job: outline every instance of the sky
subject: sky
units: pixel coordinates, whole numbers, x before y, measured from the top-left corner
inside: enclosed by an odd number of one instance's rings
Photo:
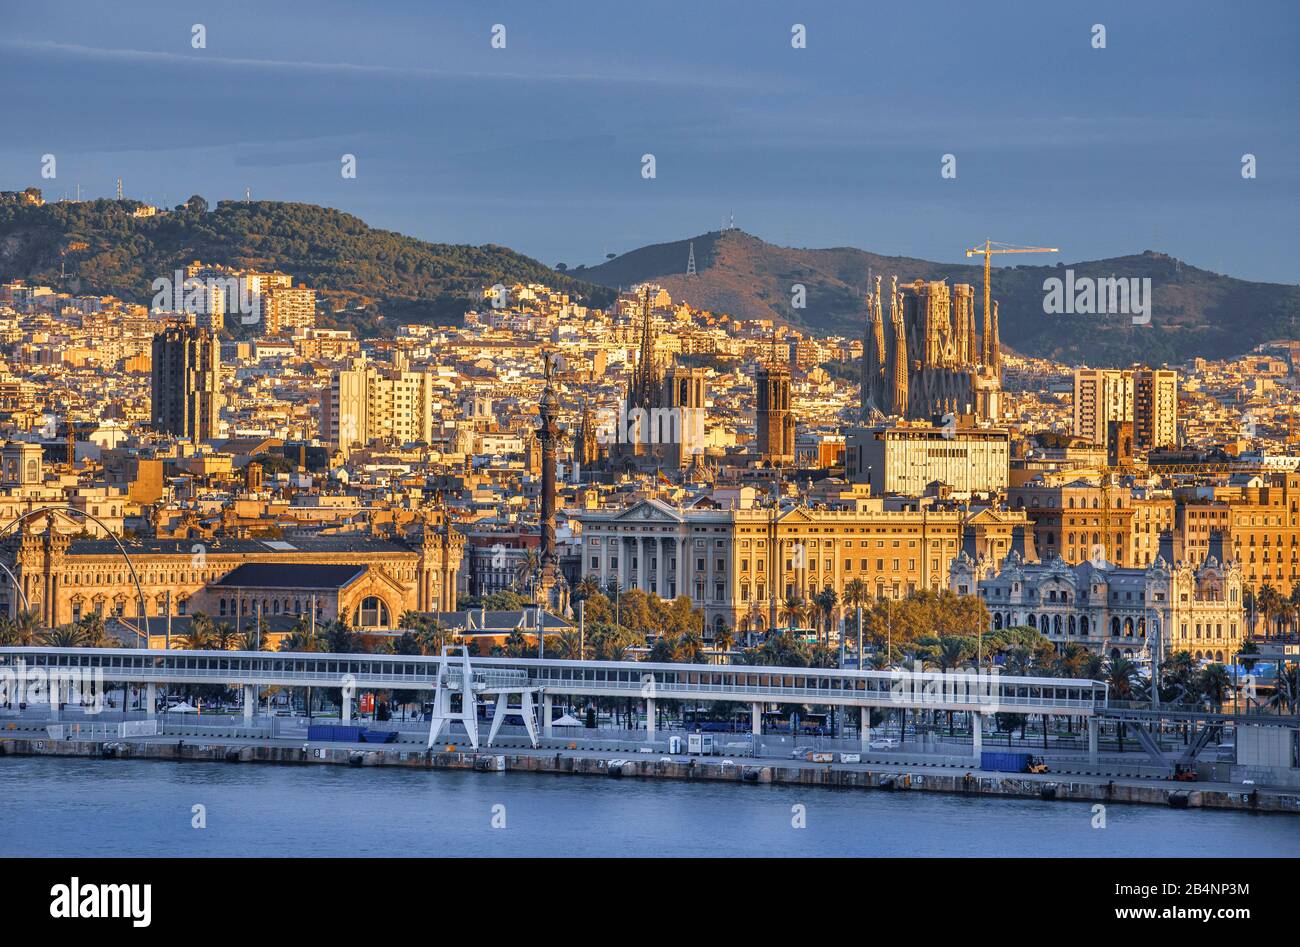
[[[845,246],[948,262],[985,239],[1062,248],[1061,256],[1020,258],[1044,263],[1095,259],[1157,249],[1200,267],[1249,279],[1299,283],[1297,212],[1300,208],[1300,4],[1293,2],[923,2],[757,2],[753,0],[382,2],[40,2],[0,4],[0,96],[6,107],[0,145],[0,190],[42,186],[47,198],[112,196],[121,177],[126,196],[172,206],[197,192],[210,202],[252,197],[333,205],[378,226],[436,242],[506,245],[550,264],[596,264],[609,254],[717,230],[724,220],[773,243],[803,247]],[[45,154],[56,156],[56,179],[40,178]],[[345,153],[356,156],[356,177],[341,174]],[[806,48],[792,46],[794,24],[805,26]],[[1241,176],[1245,154],[1255,155],[1255,178]],[[956,177],[942,177],[943,155],[954,156]],[[494,25],[504,26],[505,48],[492,48]],[[1105,27],[1105,48],[1093,48],[1095,24]],[[194,25],[204,26],[205,47],[193,48]],[[654,178],[642,176],[646,154],[654,155]]]

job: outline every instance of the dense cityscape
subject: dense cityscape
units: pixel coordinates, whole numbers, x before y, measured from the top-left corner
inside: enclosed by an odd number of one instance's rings
[[[47,8],[18,4],[0,16],[0,75],[11,133],[0,147],[0,845],[14,917],[103,921],[191,936],[199,916],[240,932],[377,936],[403,914],[495,923],[499,885],[465,884],[460,859],[843,858],[872,873],[852,920],[910,918],[922,897],[911,859],[963,859],[942,891],[965,902],[938,922],[962,930],[1139,920],[1286,920],[1277,861],[1300,852],[1300,292],[1294,269],[1296,11],[1275,0],[1238,11],[1194,0],[1173,11],[1094,0],[1084,6],[775,4],[434,4],[129,5],[107,12],[72,0]],[[541,873],[507,890],[536,902],[574,888],[610,908],[565,913],[612,929],[638,909],[676,922],[690,899],[723,913],[732,886],[613,872],[592,886],[582,868]],[[1052,859],[1053,894],[1006,881],[1028,859]]]
[[[320,327],[316,291],[288,275],[193,262],[158,283],[152,306],[17,281],[0,285],[4,506],[14,581],[0,592],[10,639],[76,641],[89,629],[128,644],[153,646],[203,640],[217,621],[224,640],[255,626],[272,649],[304,627],[304,616],[348,626],[379,651],[401,646],[401,634],[432,625],[483,655],[529,649],[525,607],[541,605],[557,622],[544,650],[579,657],[573,619],[576,601],[640,592],[624,623],[601,622],[591,642],[613,639],[632,652],[720,662],[760,659],[763,644],[825,666],[855,663],[856,606],[867,606],[866,650],[875,655],[884,635],[878,603],[940,597],[968,622],[955,635],[1033,628],[1050,651],[1129,660],[1149,673],[1152,643],[1163,632],[1165,654],[1228,665],[1248,640],[1291,631],[1300,602],[1298,342],[1281,340],[1231,360],[1099,370],[1018,355],[997,336],[997,310],[978,328],[974,286],[926,282],[870,292],[862,337],[815,337],[785,326],[696,309],[653,284],[628,287],[606,311],[543,285],[489,285],[460,326],[401,324],[386,338]],[[914,628],[894,645],[929,658],[942,637]],[[537,423],[544,402],[555,428],[549,461]],[[546,462],[554,474],[549,532],[542,522]],[[130,201],[120,211],[136,217],[170,212]],[[285,594],[284,568],[300,570],[299,592]],[[951,596],[976,596],[984,608],[962,609]],[[500,627],[485,628],[473,613],[486,607]],[[124,571],[114,536],[136,567]],[[4,199],[40,201],[31,190]]]

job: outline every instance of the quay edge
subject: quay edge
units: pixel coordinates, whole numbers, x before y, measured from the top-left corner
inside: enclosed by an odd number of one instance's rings
[[[1243,791],[1187,788],[1116,781],[1062,780],[1052,781],[974,770],[966,772],[909,771],[901,765],[897,771],[843,768],[830,764],[819,767],[797,767],[768,762],[742,763],[700,759],[623,758],[617,772],[610,770],[610,760],[564,754],[519,754],[465,751],[448,752],[360,749],[324,746],[238,746],[208,742],[118,742],[0,739],[0,755],[97,757],[130,760],[373,766],[394,766],[421,769],[471,770],[738,782],[761,784],[889,791],[918,791],[1098,803],[1127,803],[1241,811],[1300,814],[1300,793],[1254,788]]]

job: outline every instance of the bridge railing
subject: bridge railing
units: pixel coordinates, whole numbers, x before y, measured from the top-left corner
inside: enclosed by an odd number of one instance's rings
[[[551,692],[600,696],[802,702],[808,703],[972,709],[1005,707],[1059,713],[1091,713],[1106,707],[1106,685],[1095,681],[1007,676],[972,672],[857,671],[775,667],[680,665],[647,663],[488,658],[474,660],[470,669],[477,687],[542,687]],[[0,676],[22,665],[47,671],[73,670],[115,682],[218,683],[274,684],[331,688],[352,685],[360,689],[433,689],[440,678],[447,686],[459,686],[464,666],[460,661],[414,656],[106,649],[0,648]]]

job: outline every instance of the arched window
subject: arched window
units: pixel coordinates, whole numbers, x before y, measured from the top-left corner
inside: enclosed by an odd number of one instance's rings
[[[1121,633],[1120,619],[1117,617],[1113,617],[1111,623],[1111,633],[1113,637],[1118,637]]]
[[[1003,628],[1003,618],[1001,613],[994,613],[993,618],[993,622],[994,630],[999,630]]]
[[[375,596],[370,596],[365,598],[355,611],[353,625],[359,628],[388,628],[391,622],[388,609],[385,603],[379,598]]]
[[[1053,633],[1059,636],[1062,631],[1062,624],[1060,614],[1053,617]]]
[[[1088,617],[1084,616],[1080,618],[1080,634],[1087,635],[1090,633],[1089,628],[1089,621]]]

